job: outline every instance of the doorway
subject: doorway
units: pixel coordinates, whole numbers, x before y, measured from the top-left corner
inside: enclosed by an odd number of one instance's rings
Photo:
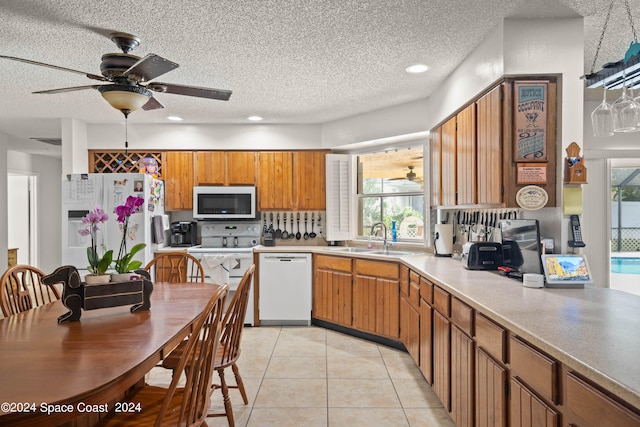
[[[624,291],[640,295],[640,159],[625,159],[624,162],[612,162],[611,171],[611,211],[610,288]]]
[[[9,172],[8,177],[7,200],[11,201],[7,209],[8,229],[8,249],[17,248],[17,260],[18,264],[25,264],[34,266],[38,266],[37,251],[37,215],[36,202],[37,176]]]

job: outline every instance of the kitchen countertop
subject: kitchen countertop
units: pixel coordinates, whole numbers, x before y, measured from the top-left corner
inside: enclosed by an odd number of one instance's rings
[[[504,277],[493,271],[466,270],[458,260],[430,255],[393,256],[358,252],[348,252],[325,246],[277,246],[271,247],[257,246],[254,252],[312,252],[333,255],[399,261],[426,277],[459,299],[550,355],[570,368],[592,380],[634,406],[640,409],[640,364],[638,360],[640,349],[640,296],[612,289],[590,287],[575,289],[526,288],[518,281]]]

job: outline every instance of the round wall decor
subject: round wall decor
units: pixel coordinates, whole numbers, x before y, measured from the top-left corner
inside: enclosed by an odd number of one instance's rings
[[[548,193],[542,188],[538,186],[532,185],[527,186],[523,187],[517,192],[516,197],[516,201],[521,208],[527,210],[537,210],[543,208],[547,204],[548,200]]]

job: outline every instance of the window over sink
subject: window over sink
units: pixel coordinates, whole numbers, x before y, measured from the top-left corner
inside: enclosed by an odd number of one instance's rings
[[[372,225],[378,222],[383,222],[387,229],[387,238],[392,239],[392,221],[396,222],[397,241],[422,242],[425,238],[425,226],[424,221],[425,203],[424,164],[423,159],[424,145],[417,145],[409,148],[401,148],[376,153],[362,154],[357,157],[358,236],[367,238],[370,234]]]

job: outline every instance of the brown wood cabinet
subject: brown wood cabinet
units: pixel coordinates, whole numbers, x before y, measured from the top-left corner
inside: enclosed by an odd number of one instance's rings
[[[354,268],[355,278],[353,289],[353,327],[359,330],[390,338],[399,339],[399,295],[400,291],[399,268],[398,263],[372,261],[360,259],[356,259]]]
[[[293,156],[294,180],[293,197],[295,210],[326,210],[326,167],[325,158],[327,151],[296,151]]]
[[[259,211],[278,209],[293,210],[293,152],[260,152],[259,157],[258,194],[258,201]]]
[[[169,211],[174,210],[185,210],[192,209],[194,176],[193,171],[193,152],[189,151],[168,151],[165,156],[165,161],[163,178],[165,182],[165,209]]]
[[[402,266],[401,271],[400,311],[400,339],[416,364],[420,366],[420,304],[420,276],[406,267]]]
[[[503,142],[502,133],[502,113],[503,109],[502,102],[502,95],[503,85],[499,85],[481,98],[476,102],[477,118],[477,203],[481,205],[486,204],[497,204],[502,203],[502,192],[503,188],[502,177],[502,146]]]
[[[475,415],[476,427],[507,427],[507,370],[501,364],[497,362],[481,348],[477,345],[476,349],[475,376]]]
[[[456,148],[455,152],[456,172],[456,204],[461,205],[468,205],[476,203],[476,184],[477,180],[476,173],[476,104],[472,103],[456,115],[456,121],[457,126],[456,133]]]
[[[443,204],[442,201],[442,144],[441,136],[442,130],[440,126],[430,132],[430,174],[431,206],[439,206]]]
[[[255,152],[235,151],[223,152],[225,151],[199,151],[194,153],[195,164],[194,173],[194,185],[255,185],[256,179],[256,158],[257,154]]]
[[[441,139],[441,204],[445,206],[452,206],[457,204],[456,195],[457,184],[456,155],[457,134],[456,127],[456,117],[454,116],[442,125],[440,129]]]
[[[559,427],[559,413],[552,407],[542,400],[525,385],[515,377],[511,377],[510,400],[510,426],[515,427]]]
[[[349,258],[320,255],[314,254],[313,259],[314,266],[313,301],[312,316],[316,318],[349,327],[352,325],[352,260]]]
[[[429,281],[423,277],[419,277],[420,299],[419,305],[420,319],[420,339],[419,343],[420,347],[420,369],[423,375],[429,384],[433,384],[433,310],[432,306],[433,300],[433,293],[434,285]]]
[[[565,404],[571,414],[567,416],[572,420],[571,425],[578,427],[625,427],[640,426],[640,416],[612,398],[598,388],[571,371],[565,374],[566,392]]]
[[[433,389],[446,410],[450,411],[451,408],[450,401],[451,349],[450,344],[451,329],[449,319],[437,310],[433,312]]]
[[[451,416],[457,427],[473,427],[474,413],[474,393],[475,389],[474,372],[474,343],[471,337],[467,336],[455,323],[451,328]]]

